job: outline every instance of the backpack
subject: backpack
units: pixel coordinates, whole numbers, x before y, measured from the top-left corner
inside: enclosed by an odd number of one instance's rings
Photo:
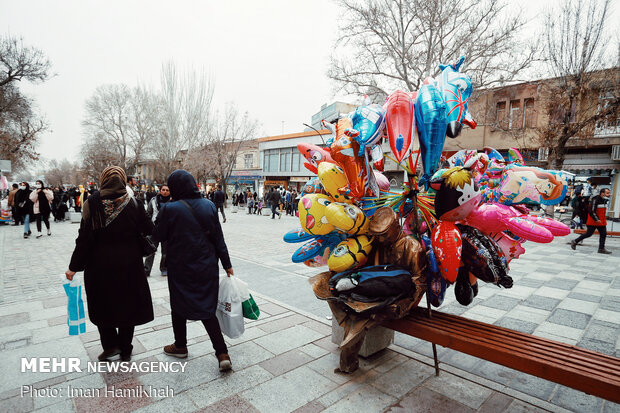
[[[335,296],[345,300],[349,298],[361,302],[372,302],[383,301],[381,307],[388,305],[402,298],[411,297],[415,294],[416,288],[411,276],[410,272],[403,268],[395,265],[376,265],[352,269],[336,274],[330,278],[329,283],[330,292]]]

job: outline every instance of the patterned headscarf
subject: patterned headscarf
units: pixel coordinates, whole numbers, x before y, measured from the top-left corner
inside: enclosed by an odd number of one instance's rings
[[[86,220],[90,220],[92,229],[99,229],[108,226],[120,213],[131,200],[126,189],[126,175],[124,170],[117,166],[109,166],[102,173],[100,179],[101,188],[89,196],[88,201],[84,204],[83,217]]]

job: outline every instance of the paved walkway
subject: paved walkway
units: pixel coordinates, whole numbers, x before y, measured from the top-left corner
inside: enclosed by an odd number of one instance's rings
[[[208,337],[199,323],[188,324],[190,355],[185,373],[20,373],[20,357],[79,357],[85,364],[101,352],[95,327],[88,322],[86,335],[67,337],[66,302],[60,282],[74,244],[78,225],[66,223],[52,225],[53,236],[24,240],[18,227],[0,226],[0,411],[158,411],[334,411],[508,411],[552,411],[605,412],[620,411],[619,406],[525,374],[440,347],[441,376],[433,376],[430,344],[396,333],[395,344],[378,356],[362,361],[359,371],[349,376],[333,372],[338,364],[337,347],[331,343],[328,305],[314,298],[306,279],[318,270],[290,263],[290,256],[297,246],[281,243],[282,234],[296,225],[296,218],[272,219],[228,211],[224,229],[236,274],[250,285],[262,310],[261,319],[246,324],[246,333],[239,339],[227,340],[235,372],[219,374]],[[548,245],[527,244],[527,253],[511,265],[516,287],[505,291],[485,284],[473,304],[465,308],[456,303],[451,290],[441,310],[620,356],[620,239],[608,239],[611,256],[596,255],[596,238],[590,238],[575,254],[562,239]],[[133,361],[169,361],[160,348],[172,341],[166,280],[154,273],[150,280],[156,316],[154,321],[136,329]],[[126,398],[104,397],[22,397],[19,390],[24,384],[44,389],[103,388],[131,389],[139,385],[159,387],[169,385],[176,394],[169,398],[147,397]]]

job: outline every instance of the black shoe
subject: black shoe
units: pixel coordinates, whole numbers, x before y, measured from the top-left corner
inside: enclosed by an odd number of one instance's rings
[[[98,360],[101,361],[110,361],[110,359],[120,354],[120,349],[116,348],[114,348],[109,350],[105,350],[98,356]]]
[[[226,218],[224,218],[223,221],[223,223],[226,223]]]
[[[574,241],[571,241],[570,245],[572,250],[576,250],[577,243],[573,240]]]
[[[130,348],[126,350],[120,351],[120,360],[123,361],[127,361],[125,362],[131,361],[131,356],[133,348],[132,344],[131,346],[130,344]]]
[[[28,233],[29,236],[32,235],[32,231],[29,230]]]
[[[25,239],[29,238],[29,235],[25,233],[23,236],[24,236],[24,240]]]
[[[604,248],[603,249],[599,249],[598,252],[598,253],[603,254],[612,254],[612,252]]]

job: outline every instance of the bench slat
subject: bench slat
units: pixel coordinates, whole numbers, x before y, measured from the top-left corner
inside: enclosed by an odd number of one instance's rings
[[[620,359],[570,345],[461,317],[434,311],[432,318],[428,318],[425,308],[417,308],[406,318],[383,322],[384,326],[403,333],[529,374],[549,380],[620,404]]]

